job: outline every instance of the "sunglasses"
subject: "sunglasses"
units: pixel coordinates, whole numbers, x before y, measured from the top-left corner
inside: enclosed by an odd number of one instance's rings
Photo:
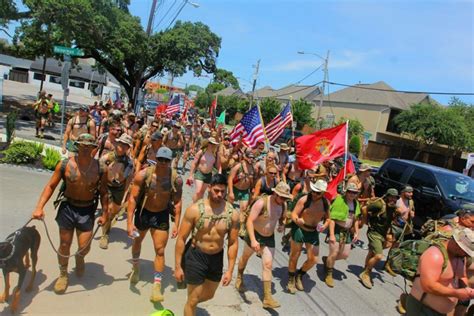
[[[270,175],[276,176],[278,174],[275,172],[269,172],[269,176]]]
[[[114,131],[118,132],[122,132],[122,129],[118,128],[115,128]]]
[[[157,125],[151,125],[152,127],[156,128],[160,127]]]
[[[348,194],[351,194],[356,195],[360,192],[349,191],[348,190]]]
[[[157,161],[160,163],[164,163],[162,164],[166,163],[169,163],[171,160],[164,158],[157,158]]]
[[[319,192],[313,191],[310,193],[317,195],[323,195],[324,192]]]

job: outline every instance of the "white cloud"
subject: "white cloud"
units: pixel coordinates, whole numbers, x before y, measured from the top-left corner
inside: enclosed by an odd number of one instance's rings
[[[328,67],[333,69],[336,68],[343,69],[352,68],[363,65],[368,59],[380,54],[380,50],[371,50],[363,52],[359,52],[351,50],[345,50],[338,53],[330,54]],[[274,71],[285,72],[294,71],[309,70],[314,69],[320,66],[323,61],[319,58],[314,55],[312,59],[310,54],[308,54],[305,59],[300,58],[300,59],[291,61],[271,67],[267,70]],[[311,60],[307,59],[311,58]]]

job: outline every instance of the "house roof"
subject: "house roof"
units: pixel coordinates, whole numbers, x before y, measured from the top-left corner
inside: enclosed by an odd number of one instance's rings
[[[319,88],[314,85],[306,86],[308,85],[289,85],[282,88],[275,90],[268,86],[262,88],[255,91],[255,95],[259,98],[271,97],[282,100],[289,100],[291,96],[294,100],[312,98],[319,94]]]
[[[217,92],[213,95],[222,96],[230,96],[234,95],[239,96],[243,96],[245,95],[242,91],[241,89],[235,89],[231,86],[229,86],[224,89]]]
[[[30,68],[30,67],[33,62],[33,60],[25,59],[2,54],[0,54],[0,64],[10,66],[13,68],[31,69]]]
[[[85,63],[81,63],[70,70],[70,79],[75,79],[73,78],[80,79],[86,81],[90,81],[92,78],[92,81],[100,83],[105,84],[107,83],[106,79],[106,75],[100,74],[92,68],[89,64]],[[60,76],[61,75],[63,62],[49,57],[46,61],[46,72],[52,74]],[[30,69],[36,71],[42,71],[43,63],[43,58],[37,58],[31,65]]]
[[[325,96],[323,101],[330,102],[353,103],[371,105],[386,105],[392,108],[403,110],[408,109],[413,104],[431,100],[428,94],[420,93],[413,93],[391,92],[395,90],[383,81],[380,81],[373,84],[357,84],[353,86],[342,89]],[[369,90],[371,89],[381,89],[379,90]]]

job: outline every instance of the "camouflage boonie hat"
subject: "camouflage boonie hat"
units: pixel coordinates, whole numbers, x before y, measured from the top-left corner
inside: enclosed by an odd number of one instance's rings
[[[79,145],[92,146],[97,147],[97,145],[95,139],[92,135],[87,133],[82,133],[74,143],[75,145]]]
[[[394,196],[398,197],[399,195],[398,190],[397,190],[394,188],[389,188],[386,192],[386,194],[384,195],[389,196]]]

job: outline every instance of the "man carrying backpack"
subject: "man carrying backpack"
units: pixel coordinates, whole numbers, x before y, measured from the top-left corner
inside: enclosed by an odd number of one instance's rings
[[[212,175],[209,191],[208,198],[199,200],[186,209],[176,242],[175,255],[175,279],[180,283],[184,281],[187,283],[187,301],[184,307],[184,316],[195,315],[197,304],[212,299],[221,281],[224,287],[230,284],[238,250],[238,240],[239,216],[230,203],[226,202],[225,198],[227,190],[227,178],[221,174]],[[224,243],[226,238],[228,239],[227,253],[228,261],[228,270],[223,274]],[[191,239],[186,243],[187,238],[191,233]]]
[[[273,194],[269,196],[265,195],[261,197],[250,207],[250,211],[246,222],[247,232],[245,239],[245,244],[242,256],[239,261],[237,278],[235,286],[240,292],[245,291],[243,280],[243,274],[248,261],[253,254],[255,253],[262,258],[262,274],[264,294],[263,297],[263,308],[279,308],[281,304],[272,297],[272,267],[275,248],[275,239],[274,232],[278,222],[278,231],[282,233],[284,229],[285,203],[292,198],[288,184],[281,182],[272,190]]]
[[[431,315],[445,315],[451,313],[459,300],[468,300],[474,298],[474,289],[470,287],[466,287],[460,288],[462,284],[469,284],[466,276],[465,259],[474,256],[474,231],[468,228],[454,228],[452,238],[439,241],[424,251],[420,258],[417,271],[410,294],[407,298],[406,307],[406,315],[410,316]]]
[[[171,167],[172,153],[170,149],[166,147],[161,147],[156,154],[157,162],[155,166],[151,166],[138,172],[135,176],[133,182],[130,192],[127,209],[128,216],[127,223],[128,235],[134,239],[132,246],[132,272],[130,276],[130,282],[132,285],[137,283],[140,279],[139,270],[139,260],[141,248],[141,244],[148,230],[150,230],[155,250],[154,269],[154,283],[152,293],[150,300],[153,302],[160,302],[164,300],[163,294],[161,292],[161,282],[165,265],[165,248],[168,240],[169,222],[170,215],[174,215],[174,224],[172,230],[171,237],[175,238],[177,235],[181,211],[182,180]]]
[[[389,234],[392,222],[396,212],[396,204],[398,197],[398,191],[393,188],[389,188],[383,198],[370,202],[364,207],[368,216],[368,226],[367,235],[369,243],[369,251],[366,257],[364,271],[359,276],[362,283],[366,288],[371,289],[373,285],[370,275],[373,268],[383,257],[383,249],[391,246],[387,243],[393,242],[393,235]]]
[[[66,151],[69,151],[70,155],[74,155],[77,151],[77,149],[74,145],[74,143],[78,138],[82,134],[87,133],[91,135],[95,138],[96,136],[96,129],[94,120],[90,117],[87,105],[82,105],[78,110],[75,115],[68,121],[64,136],[62,149],[62,153],[66,155]]]
[[[57,200],[54,204],[59,203],[56,218],[59,228],[60,242],[58,259],[60,274],[54,285],[54,293],[59,294],[64,294],[68,286],[68,265],[70,249],[75,233],[77,236],[79,252],[76,256],[76,275],[82,278],[85,268],[84,258],[90,250],[90,242],[93,234],[94,218],[98,202],[99,194],[103,213],[98,222],[99,226],[105,224],[108,217],[107,176],[107,171],[102,172],[98,161],[92,158],[92,151],[96,146],[93,135],[88,134],[81,134],[75,142],[78,150],[78,155],[64,160],[57,165],[53,174],[42,192],[35,210],[31,216],[36,219],[43,219],[45,215],[44,207],[61,181],[64,183]]]
[[[129,156],[129,151],[132,145],[132,137],[124,132],[116,142],[115,150],[102,157],[100,161],[102,165],[103,169],[107,169],[107,187],[109,199],[109,217],[106,224],[102,227],[103,231],[103,234],[100,240],[99,247],[107,250],[109,241],[109,235],[112,224],[111,224],[121,207],[123,198],[130,182],[133,177],[134,166],[133,161]]]
[[[302,278],[317,262],[319,251],[319,232],[325,230],[329,224],[329,203],[323,196],[327,188],[327,182],[323,180],[319,180],[314,183],[310,182],[311,193],[304,196],[299,199],[291,215],[292,222],[291,237],[291,246],[288,269],[289,279],[287,289],[289,293],[295,294],[297,290],[304,291]],[[307,253],[307,259],[299,270],[296,271],[298,259],[302,249],[304,243]],[[317,226],[324,221],[324,225]]]

